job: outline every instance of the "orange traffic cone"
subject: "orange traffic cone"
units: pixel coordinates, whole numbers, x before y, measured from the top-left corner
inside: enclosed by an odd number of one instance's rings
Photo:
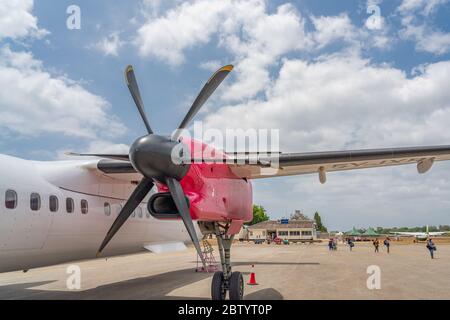
[[[251,272],[249,282],[246,284],[251,285],[258,285],[258,283],[256,281],[256,277],[254,272],[253,271]],[[252,265],[252,271],[253,269],[254,265]]]

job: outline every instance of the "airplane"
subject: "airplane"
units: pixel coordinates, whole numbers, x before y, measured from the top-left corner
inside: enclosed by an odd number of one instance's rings
[[[399,232],[391,231],[392,234],[402,236],[412,236],[416,238],[416,240],[420,241],[424,241],[428,239],[431,236],[436,236],[443,235],[449,233],[449,231],[437,232],[429,232],[429,229],[427,224],[426,228],[426,232]]]
[[[211,299],[222,300],[227,296],[234,301],[244,297],[244,285],[242,273],[232,270],[230,249],[244,222],[252,221],[252,179],[258,179],[305,174],[317,174],[320,182],[325,184],[327,172],[410,164],[416,164],[419,173],[426,173],[436,161],[450,160],[450,145],[319,152],[266,154],[262,153],[229,153],[215,149],[201,141],[184,137],[182,133],[206,101],[232,70],[233,65],[226,65],[216,71],[206,83],[176,130],[169,136],[154,134],[146,114],[133,67],[128,65],[125,70],[126,83],[147,131],[145,135],[137,138],[131,146],[128,154],[70,153],[82,158],[63,161],[30,161],[4,155],[0,156],[0,208],[0,272],[22,270],[80,259],[94,258],[101,254],[106,257],[114,254],[135,252],[160,246],[174,246],[178,243],[192,241],[201,261],[205,265],[198,237],[211,235],[217,238],[222,270],[214,273],[211,284]],[[206,149],[215,151],[215,157],[205,157],[201,152]],[[276,169],[268,173],[267,168]]]

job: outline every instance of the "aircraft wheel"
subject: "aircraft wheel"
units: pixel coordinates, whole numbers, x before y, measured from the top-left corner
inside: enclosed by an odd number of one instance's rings
[[[230,300],[241,300],[243,299],[244,291],[244,283],[242,274],[239,272],[232,272],[229,282],[229,292]]]
[[[226,290],[224,284],[224,278],[223,273],[222,271],[218,271],[216,272],[215,272],[212,279],[211,290],[211,295],[213,300],[225,300],[226,294]]]

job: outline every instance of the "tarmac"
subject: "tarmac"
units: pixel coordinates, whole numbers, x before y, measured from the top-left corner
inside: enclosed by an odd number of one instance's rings
[[[379,253],[374,253],[371,243],[357,243],[352,252],[342,243],[338,243],[338,250],[329,252],[326,241],[320,244],[292,244],[288,245],[236,243],[232,248],[233,271],[243,271],[245,283],[249,280],[250,272],[254,271],[258,285],[245,285],[245,300],[275,299],[450,299],[450,244],[437,245],[436,259],[432,260],[424,243],[401,245],[392,242],[390,254],[381,244]],[[186,251],[156,254],[147,252],[130,255],[81,261],[30,270],[26,273],[19,272],[0,273],[0,299],[209,299],[212,273],[195,272],[196,256],[193,248],[189,247]],[[67,272],[70,265],[80,266],[80,289],[68,289],[67,281],[70,276]]]

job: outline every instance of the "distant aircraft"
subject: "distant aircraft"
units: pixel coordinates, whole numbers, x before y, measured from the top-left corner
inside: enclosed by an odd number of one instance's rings
[[[429,232],[429,229],[427,224],[426,228],[426,232],[390,232],[395,235],[406,236],[412,236],[416,238],[417,240],[421,241],[428,240],[426,239],[430,236],[437,236],[449,233],[449,231],[437,232]]]
[[[252,220],[252,179],[315,173],[321,183],[326,183],[326,172],[409,164],[416,164],[419,174],[428,171],[435,161],[450,160],[450,146],[434,146],[344,151],[266,154],[256,153],[225,153],[199,141],[180,136],[181,129],[168,136],[155,134],[149,124],[132,66],[128,66],[125,71],[126,83],[147,130],[147,134],[137,139],[132,145],[128,154],[75,154],[79,156],[100,157],[95,159],[44,162],[24,160],[8,156],[0,156],[0,272],[28,269],[72,260],[93,258],[106,248],[104,255],[135,252],[145,248],[156,251],[162,248],[173,248],[191,239],[204,266],[205,264],[198,237],[212,235],[217,237],[222,270],[215,273],[212,279],[211,293],[212,299],[224,299],[228,291],[230,299],[242,299],[244,292],[243,276],[239,271],[232,272],[230,249],[235,235],[239,233],[243,223]],[[230,64],[216,71],[202,89],[178,128],[185,129],[203,105],[232,69]],[[203,152],[206,148],[213,151],[214,159],[204,157]]]

